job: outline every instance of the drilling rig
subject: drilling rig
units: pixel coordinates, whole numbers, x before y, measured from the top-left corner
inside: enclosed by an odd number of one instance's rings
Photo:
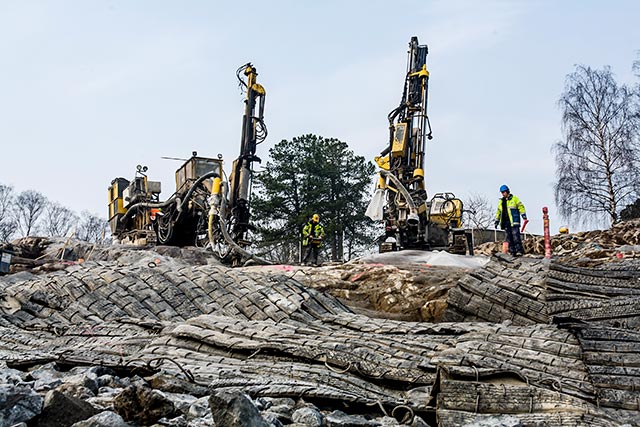
[[[389,113],[389,139],[387,145],[375,161],[380,168],[378,182],[373,198],[367,210],[367,215],[375,220],[383,220],[386,234],[380,239],[379,251],[383,252],[406,249],[447,250],[456,253],[473,253],[472,236],[471,230],[462,229],[463,202],[452,193],[436,193],[429,199],[425,186],[425,178],[424,167],[427,141],[432,139],[432,132],[427,110],[429,75],[426,65],[428,50],[427,45],[420,45],[417,37],[412,37],[409,45],[406,76],[400,104]]]
[[[257,145],[266,140],[267,130],[264,120],[265,88],[257,82],[257,71],[250,62],[238,68],[236,75],[245,94],[242,127],[240,155],[233,163],[229,177],[224,173],[222,155],[216,158],[200,157],[195,151],[175,173],[176,190],[166,201],[160,201],[161,182],[147,180],[147,166],[138,165],[134,179],[130,181],[124,178],[115,178],[108,189],[109,205],[109,221],[112,234],[119,242],[140,245],[154,244],[184,246],[195,246],[211,248],[220,259],[233,265],[238,265],[250,258],[261,261],[247,250],[250,242],[247,237],[250,227],[250,194],[254,163],[262,161],[256,155]]]

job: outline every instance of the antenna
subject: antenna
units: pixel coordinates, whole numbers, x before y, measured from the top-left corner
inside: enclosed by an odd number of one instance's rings
[[[162,156],[161,159],[174,160],[181,161],[185,161],[188,159],[173,157]]]

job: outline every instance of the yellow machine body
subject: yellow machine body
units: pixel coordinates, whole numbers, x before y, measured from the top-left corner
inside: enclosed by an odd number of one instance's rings
[[[430,207],[429,218],[432,223],[439,225],[443,227],[458,228],[462,227],[462,215],[463,205],[461,200],[456,198],[451,199],[437,198],[433,198]]]
[[[124,189],[129,185],[129,181],[123,178],[115,178],[112,182],[108,189],[109,222],[112,234],[116,229],[117,223],[120,217],[126,213],[126,209],[124,207],[124,202],[123,195]]]
[[[376,156],[374,159],[376,163],[381,169],[389,171],[390,167],[390,162],[389,155],[384,155],[386,156]]]
[[[395,131],[393,140],[391,153],[392,157],[399,157],[404,155],[406,149],[407,133],[407,123],[397,123],[395,126]]]

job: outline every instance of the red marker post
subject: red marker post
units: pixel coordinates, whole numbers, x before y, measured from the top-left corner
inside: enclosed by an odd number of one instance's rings
[[[550,242],[549,219],[547,206],[542,208],[543,216],[543,224],[544,236],[545,254],[545,258],[551,258],[552,254],[552,250]]]

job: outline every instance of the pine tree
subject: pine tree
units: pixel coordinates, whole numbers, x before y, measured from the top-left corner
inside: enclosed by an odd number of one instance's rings
[[[330,253],[330,259],[338,261],[351,258],[373,243],[376,234],[373,222],[364,215],[369,198],[375,169],[372,163],[355,154],[346,143],[334,138],[326,138],[309,134],[279,142],[270,151],[270,158],[262,172],[258,173],[255,180],[256,189],[252,204],[253,223],[257,226],[261,246],[266,257],[283,262],[291,262],[297,260],[302,227],[314,213],[319,214],[326,233],[323,250]]]

